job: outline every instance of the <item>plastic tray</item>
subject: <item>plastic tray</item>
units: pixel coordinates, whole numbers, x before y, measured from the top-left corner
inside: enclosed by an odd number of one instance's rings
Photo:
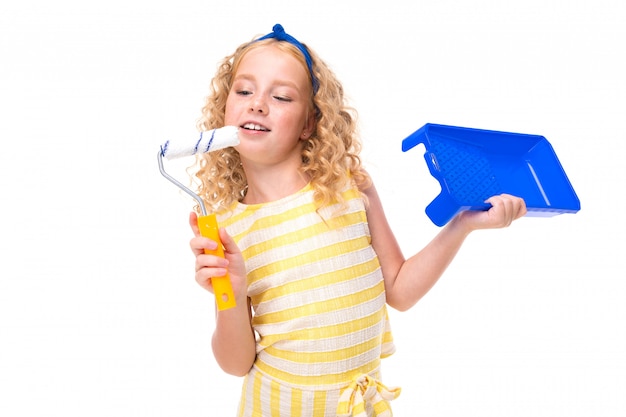
[[[401,149],[405,152],[421,143],[426,146],[424,157],[431,174],[441,184],[441,192],[426,208],[426,215],[438,226],[443,226],[461,210],[486,210],[491,206],[483,201],[496,194],[506,193],[525,198],[529,216],[548,217],[564,213],[574,213],[580,210],[580,202],[550,143],[543,136],[495,131],[434,124],[428,123],[403,140]]]

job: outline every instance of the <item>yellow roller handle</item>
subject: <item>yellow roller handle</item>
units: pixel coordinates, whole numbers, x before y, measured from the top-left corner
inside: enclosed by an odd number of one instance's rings
[[[235,299],[230,279],[228,273],[224,276],[211,278],[212,284],[214,291],[218,310],[225,310],[236,306]],[[211,250],[205,249],[205,253],[215,255],[224,258],[224,253],[218,232],[218,226],[216,218],[214,214],[207,215],[198,217],[198,225],[201,235],[209,238],[217,242],[218,246],[216,250]]]

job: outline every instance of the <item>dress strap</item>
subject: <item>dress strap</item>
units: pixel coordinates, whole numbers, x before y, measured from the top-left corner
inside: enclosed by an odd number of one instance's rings
[[[368,375],[364,374],[354,379],[349,386],[342,390],[340,394],[337,412],[338,417],[368,417],[367,409],[373,410],[372,416],[381,417],[391,417],[392,413],[391,408],[388,402],[398,397],[401,390],[400,388],[388,388],[376,379]]]

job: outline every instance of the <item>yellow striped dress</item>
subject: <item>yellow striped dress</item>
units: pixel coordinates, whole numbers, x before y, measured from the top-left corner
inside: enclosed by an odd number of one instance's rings
[[[244,380],[238,417],[281,417],[392,416],[388,401],[399,395],[399,388],[389,389],[380,382],[380,360],[395,351],[389,326],[381,267],[372,246],[363,200],[356,188],[348,188],[343,194],[349,207],[339,215],[332,216],[338,205],[318,209],[314,204],[312,187],[308,185],[297,193],[277,201],[256,205],[235,204],[229,212],[218,215],[218,222],[233,236],[244,256],[248,275],[248,294],[253,306],[252,324],[257,338],[257,357],[251,370]]]

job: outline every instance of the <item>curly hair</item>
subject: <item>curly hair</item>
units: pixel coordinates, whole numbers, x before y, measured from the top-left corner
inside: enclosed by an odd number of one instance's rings
[[[328,65],[319,58],[317,54],[305,46],[310,53],[313,63],[313,72],[319,83],[317,93],[311,93],[311,109],[315,111],[316,119],[314,130],[307,140],[303,141],[301,154],[302,158],[301,172],[310,182],[318,208],[337,202],[343,207],[344,203],[341,193],[352,181],[361,189],[368,187],[371,182],[370,177],[362,168],[362,163],[360,158],[361,144],[358,136],[357,113],[355,109],[347,104],[342,85]],[[234,203],[243,199],[247,190],[247,178],[240,161],[239,154],[235,148],[230,147],[197,156],[195,164],[189,170],[196,169],[195,176],[198,181],[198,193],[210,211],[214,212],[228,210]],[[292,44],[271,39],[243,43],[233,54],[226,57],[220,63],[216,74],[211,82],[209,95],[206,97],[201,116],[197,122],[197,129],[204,131],[224,126],[226,102],[232,83],[233,78],[243,57],[252,49],[265,45],[271,44],[294,57],[304,66],[312,82],[303,54]]]

